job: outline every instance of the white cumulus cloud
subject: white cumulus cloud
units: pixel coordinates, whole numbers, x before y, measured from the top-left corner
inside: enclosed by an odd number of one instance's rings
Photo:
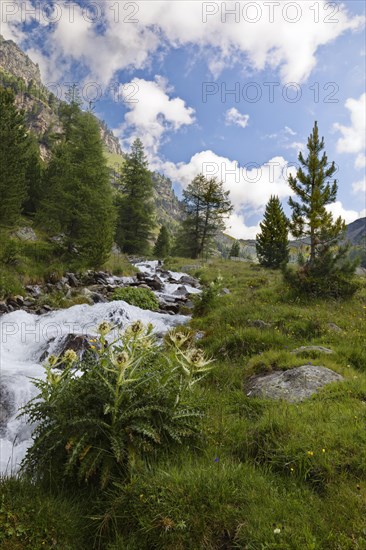
[[[357,193],[355,194],[361,193],[362,196],[365,202],[366,202],[366,176],[364,175],[363,179],[353,183],[352,185],[353,193]]]
[[[238,213],[232,213],[226,223],[226,231],[228,234],[236,239],[255,239],[256,235],[260,232],[259,222],[256,226],[248,226],[245,221],[245,215]]]
[[[137,136],[141,138],[148,152],[152,157],[157,154],[162,138],[167,131],[177,131],[183,126],[191,125],[195,122],[194,109],[186,105],[185,101],[178,97],[170,97],[171,91],[164,79],[157,76],[153,82],[142,79],[136,78],[120,86],[120,92],[129,111],[126,113],[123,124],[116,131],[117,135],[123,140],[128,143]]]
[[[346,126],[339,123],[334,123],[334,128],[343,135],[339,138],[337,142],[337,151],[341,153],[350,153],[357,154],[355,165],[357,168],[361,168],[365,166],[366,131],[366,93],[363,93],[358,99],[348,98],[345,104],[350,113],[351,122],[350,126]]]
[[[345,221],[348,224],[352,222],[361,217],[361,212],[345,209],[340,200],[326,206],[327,210],[333,214],[333,218],[335,219],[341,216]]]
[[[47,53],[43,65],[48,64],[47,73],[52,74],[56,64],[63,64],[68,56],[74,60],[83,63],[89,71],[89,76],[102,84],[108,83],[119,70],[127,68],[140,69],[146,67],[153,57],[170,48],[194,45],[216,76],[225,68],[238,63],[245,69],[260,71],[266,68],[277,70],[283,82],[304,83],[316,65],[318,50],[348,31],[358,31],[364,24],[364,17],[350,15],[345,4],[338,4],[333,17],[327,0],[319,0],[314,4],[304,1],[284,3],[258,1],[249,3],[218,1],[214,2],[153,0],[127,3],[107,0],[98,4],[101,14],[94,23],[83,9],[74,2],[66,10],[66,3],[57,4],[61,11],[58,19],[53,22],[38,21],[38,26],[43,28],[43,44]],[[3,31],[8,38],[21,38],[22,16],[21,10],[7,20]],[[225,13],[231,9],[237,10],[233,16]],[[32,23],[36,25],[38,20],[33,19]],[[31,47],[37,47],[35,42]]]
[[[235,107],[232,108],[227,110],[225,116],[225,123],[228,125],[232,125],[230,124],[236,125],[242,128],[246,128],[248,124],[250,118],[248,114],[243,114],[238,111]]]

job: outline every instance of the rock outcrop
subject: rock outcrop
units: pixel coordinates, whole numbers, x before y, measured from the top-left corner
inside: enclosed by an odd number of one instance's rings
[[[41,153],[44,159],[49,156],[49,145],[48,138],[50,134],[56,134],[62,131],[58,110],[64,97],[56,97],[56,88],[48,89],[42,82],[40,69],[18,45],[11,40],[5,40],[0,34],[0,83],[13,88],[16,92],[16,104],[25,111],[28,126],[39,138]],[[117,138],[104,122],[96,118],[100,128],[101,137],[107,151],[119,155],[123,154]],[[58,87],[59,96],[62,87]]]
[[[289,401],[290,402],[299,402],[309,398],[321,388],[330,383],[343,381],[342,376],[331,370],[322,366],[306,365],[284,371],[277,371],[269,374],[253,376],[248,382],[246,390],[247,396]]]

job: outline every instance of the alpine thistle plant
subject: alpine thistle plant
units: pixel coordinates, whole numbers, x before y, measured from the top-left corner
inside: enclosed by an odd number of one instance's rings
[[[80,361],[74,350],[69,350],[61,357],[50,356],[45,366],[46,378],[33,380],[40,393],[24,407],[23,412],[35,426],[33,443],[23,462],[23,468],[35,478],[43,478],[46,471],[61,485],[66,479],[73,483],[99,483],[104,489],[116,479],[125,479],[158,458],[160,450],[166,451],[199,435],[202,412],[192,405],[192,388],[210,369],[211,360],[206,359],[202,351],[187,343],[185,338],[177,334],[173,348],[168,349],[156,341],[152,325],[145,326],[139,321],[135,321],[122,333],[115,335],[109,323],[101,323],[98,328],[98,335],[93,342],[94,349],[87,351]],[[62,363],[63,369],[55,371]]]

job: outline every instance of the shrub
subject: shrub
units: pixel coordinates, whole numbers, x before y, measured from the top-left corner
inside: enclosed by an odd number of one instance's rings
[[[216,305],[217,301],[221,294],[223,287],[223,278],[219,275],[204,288],[201,294],[193,297],[195,304],[194,311],[194,315],[202,315],[206,313],[212,309]]]
[[[146,310],[157,311],[159,308],[159,304],[158,300],[155,295],[152,291],[146,288],[134,287],[127,287],[123,288],[115,289],[112,300],[123,300],[129,304],[133,305]]]
[[[9,238],[4,244],[1,254],[0,261],[4,263],[4,264],[8,266],[15,265],[19,262],[19,258],[20,250],[19,243]]]
[[[55,246],[51,243],[39,242],[23,242],[22,245],[22,255],[38,263],[49,265],[52,261],[53,257],[57,255],[57,251]]]
[[[0,275],[0,300],[11,295],[21,294],[25,293],[23,287],[19,280],[17,273],[10,270],[1,270]]]
[[[357,280],[348,275],[341,272],[335,272],[328,276],[318,275],[309,271],[301,267],[297,271],[287,268],[283,270],[284,279],[293,292],[297,295],[325,298],[348,298],[354,295],[359,287]]]
[[[210,367],[202,352],[193,348],[182,351],[178,345],[168,352],[156,343],[151,333],[152,327],[145,328],[139,321],[131,326],[111,344],[107,344],[106,335],[111,329],[107,323],[102,323],[99,328],[99,338],[92,341],[89,357],[76,366],[77,357],[74,351],[68,349],[61,358],[49,357],[44,380],[39,379],[33,380],[40,393],[24,407],[24,412],[35,426],[33,446],[29,449],[23,464],[23,469],[37,479],[43,479],[45,472],[53,478],[56,484],[61,483],[63,476],[75,483],[99,483],[102,488],[110,484],[114,477],[127,478],[141,469],[144,462],[152,464],[159,450],[167,451],[174,446],[199,435],[201,412],[190,405],[189,392]],[[64,370],[54,370],[61,365],[65,366]]]

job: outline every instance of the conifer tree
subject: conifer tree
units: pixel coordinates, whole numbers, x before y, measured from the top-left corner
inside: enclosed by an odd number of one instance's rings
[[[330,163],[324,150],[324,137],[320,139],[317,122],[315,122],[312,132],[307,141],[308,155],[306,159],[300,151],[298,158],[300,165],[295,178],[291,174],[288,182],[297,199],[290,197],[289,204],[292,209],[292,218],[290,224],[291,233],[297,238],[308,238],[310,242],[310,255],[298,272],[303,286],[313,293],[339,295],[354,292],[355,288],[347,278],[353,273],[356,264],[348,261],[346,257],[349,247],[339,243],[345,234],[345,222],[340,216],[334,221],[331,213],[327,210],[326,206],[336,201],[337,189],[337,180],[333,179],[336,169],[334,162]]]
[[[167,228],[163,225],[160,230],[157,241],[156,241],[154,249],[154,255],[159,258],[164,258],[168,256],[170,252],[170,239],[169,234]]]
[[[10,90],[0,87],[0,198],[0,225],[12,226],[16,224],[21,214],[23,204],[27,196],[27,191],[26,170],[29,141],[28,133],[25,124],[24,116],[23,112],[19,111],[15,105],[15,94]]]
[[[131,152],[128,155],[122,167],[120,180],[121,188],[121,193],[117,200],[117,224],[116,241],[124,253],[137,254],[146,254],[149,249],[149,242],[153,225],[153,218],[154,210],[152,201],[153,193],[153,184],[142,142],[138,137],[132,144]]]
[[[98,125],[93,114],[81,112],[75,105],[69,105],[69,112],[64,109],[66,124],[64,140],[56,148],[45,175],[48,188],[38,219],[46,228],[65,235],[67,248],[70,254],[77,254],[82,264],[97,267],[103,264],[110,252],[113,240],[115,216],[108,170],[104,156]]]
[[[263,266],[275,269],[288,262],[289,255],[288,234],[288,221],[283,211],[282,205],[277,196],[271,196],[266,206],[263,220],[260,224],[261,232],[256,237],[256,249],[259,262]]]
[[[232,245],[229,256],[232,257],[239,257],[240,253],[240,245],[239,241],[236,240]]]
[[[183,193],[186,216],[182,223],[178,237],[176,248],[179,253],[196,259],[205,253],[208,254],[214,237],[219,231],[225,228],[224,220],[232,211],[233,207],[229,199],[229,192],[223,191],[223,183],[215,178],[206,178],[203,174],[199,174],[192,181]]]
[[[317,123],[316,121],[312,132],[308,139],[307,147],[309,152],[307,158],[300,152],[298,158],[300,165],[295,178],[290,174],[288,182],[291,189],[297,195],[299,202],[290,197],[289,204],[292,209],[292,219],[290,223],[290,229],[295,238],[310,237],[310,255],[307,266],[311,269],[329,246],[336,243],[340,236],[345,230],[345,223],[340,216],[334,223],[332,215],[325,207],[336,201],[337,185],[337,180],[330,181],[336,170],[334,162],[329,165],[326,153],[322,152],[324,148],[324,137],[320,141]]]
[[[44,188],[45,182],[43,176],[43,165],[41,160],[38,142],[34,135],[30,134],[29,141],[27,159],[25,169],[25,178],[28,191],[28,196],[23,208],[24,215],[34,215],[40,205],[40,203],[44,193]]]

